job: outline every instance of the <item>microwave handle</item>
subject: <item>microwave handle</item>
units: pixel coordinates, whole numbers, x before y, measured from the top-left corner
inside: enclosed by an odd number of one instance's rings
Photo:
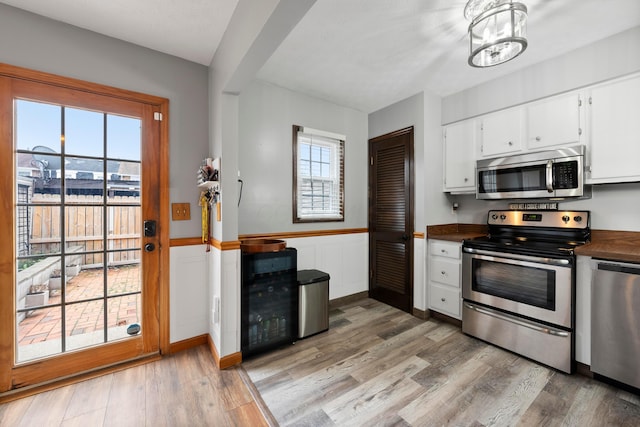
[[[548,160],[546,166],[546,188],[549,193],[553,193],[554,189],[553,188],[553,160]]]

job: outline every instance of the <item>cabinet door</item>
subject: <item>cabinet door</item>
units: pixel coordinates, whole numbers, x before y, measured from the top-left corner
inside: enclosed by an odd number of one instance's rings
[[[463,192],[475,192],[475,120],[468,120],[448,126],[444,129],[444,191]]]
[[[576,93],[555,97],[532,104],[526,107],[527,117],[527,147],[530,149],[535,149],[553,146],[576,144],[581,142],[581,137],[582,131],[580,117],[581,103],[580,94]]]
[[[490,157],[501,154],[508,153],[514,153],[520,151],[522,147],[521,139],[522,119],[522,109],[518,108],[514,108],[485,116],[482,120],[481,131],[481,136],[482,140],[481,147],[481,155],[484,157]]]
[[[640,176],[640,76],[631,77],[595,87],[590,90],[588,108],[589,118],[591,174],[587,176],[587,182],[594,183],[623,182],[638,181]]]

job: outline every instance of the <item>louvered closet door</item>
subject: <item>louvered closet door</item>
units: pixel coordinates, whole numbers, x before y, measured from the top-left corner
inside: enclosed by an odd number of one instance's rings
[[[412,245],[413,223],[413,172],[412,167],[413,127],[401,130],[369,140],[370,161],[369,188],[370,276],[369,292],[371,297],[408,312],[413,308],[413,288],[412,267],[413,249]]]

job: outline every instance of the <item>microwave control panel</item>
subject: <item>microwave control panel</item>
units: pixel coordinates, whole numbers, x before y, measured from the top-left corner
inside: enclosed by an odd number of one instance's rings
[[[556,189],[572,189],[578,187],[578,162],[574,160],[565,162],[555,163],[553,165],[553,187]]]

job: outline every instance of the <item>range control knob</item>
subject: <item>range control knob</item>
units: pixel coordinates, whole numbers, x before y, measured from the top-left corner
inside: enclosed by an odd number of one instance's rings
[[[563,217],[561,218],[563,222],[567,223],[569,222],[571,218],[567,215],[563,215],[565,216],[561,216]]]
[[[505,214],[501,214],[500,217],[501,220],[505,220],[507,218]]]
[[[492,214],[491,218],[494,220],[497,220],[498,219],[498,215],[496,214]]]
[[[578,222],[578,223],[582,221],[582,217],[578,215],[579,216],[575,216],[574,219],[573,217],[574,221]]]

